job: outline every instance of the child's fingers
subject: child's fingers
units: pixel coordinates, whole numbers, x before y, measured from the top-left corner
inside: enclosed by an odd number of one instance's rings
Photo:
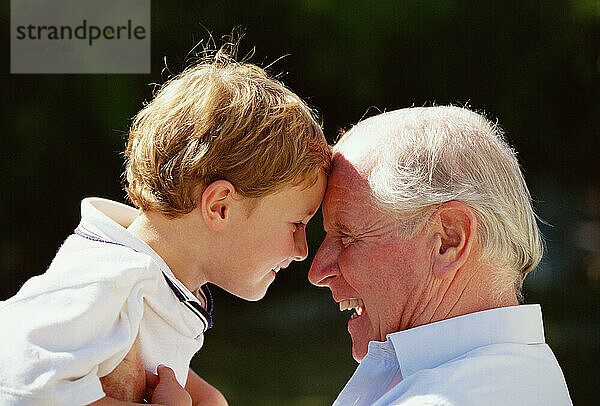
[[[146,385],[154,389],[159,382],[159,378],[158,375],[155,374],[148,371],[145,371],[146,379]]]
[[[153,387],[147,386],[146,385],[144,399],[150,404],[153,398],[154,392],[155,389]]]
[[[148,371],[145,371],[146,383],[144,399],[149,402],[151,401],[153,397],[154,391],[159,382],[159,377],[155,374]]]
[[[159,365],[157,369],[158,377],[161,382],[164,378],[165,379],[172,381],[176,381],[176,377],[174,371],[170,368],[164,365]]]
[[[152,403],[168,405],[192,405],[191,398],[189,394],[179,383],[176,378],[174,371],[170,368],[160,364],[157,369],[159,381],[159,384],[153,389],[152,398],[151,397]]]

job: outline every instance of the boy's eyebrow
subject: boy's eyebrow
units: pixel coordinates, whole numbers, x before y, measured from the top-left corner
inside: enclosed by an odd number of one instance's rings
[[[304,217],[313,217],[319,209],[318,207],[317,209],[313,211],[310,209],[308,209],[301,214]]]
[[[305,216],[309,216],[311,217],[315,215],[318,210],[318,207],[317,210],[312,211],[311,209],[310,211],[310,209],[305,212]]]

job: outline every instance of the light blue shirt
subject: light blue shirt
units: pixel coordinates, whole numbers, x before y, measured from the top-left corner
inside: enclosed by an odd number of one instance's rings
[[[333,406],[386,405],[418,406],[511,405],[572,405],[564,377],[555,356],[545,342],[540,305],[521,305],[482,311],[425,325],[388,335],[385,342],[370,342],[367,354],[335,402]]]

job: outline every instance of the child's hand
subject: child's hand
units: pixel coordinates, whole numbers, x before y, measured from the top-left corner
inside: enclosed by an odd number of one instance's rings
[[[168,406],[192,406],[192,400],[189,394],[178,382],[172,369],[163,365],[159,365],[157,369],[158,375],[152,373],[146,372],[146,399],[152,403]]]

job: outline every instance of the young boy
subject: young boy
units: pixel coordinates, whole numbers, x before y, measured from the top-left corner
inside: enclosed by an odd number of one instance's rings
[[[74,234],[67,238],[45,274],[30,279],[15,296],[0,305],[0,405],[55,405],[118,404],[122,401],[148,402],[166,404],[227,404],[221,394],[189,369],[190,360],[203,344],[203,334],[211,325],[212,300],[205,283],[210,282],[246,300],[260,300],[280,270],[307,257],[305,226],[318,208],[324,194],[331,153],[321,129],[306,104],[280,82],[269,77],[260,67],[247,63],[236,63],[223,49],[164,84],[153,100],[138,113],[131,127],[126,152],[126,191],[137,209],[100,198],[82,200],[82,219]]]

